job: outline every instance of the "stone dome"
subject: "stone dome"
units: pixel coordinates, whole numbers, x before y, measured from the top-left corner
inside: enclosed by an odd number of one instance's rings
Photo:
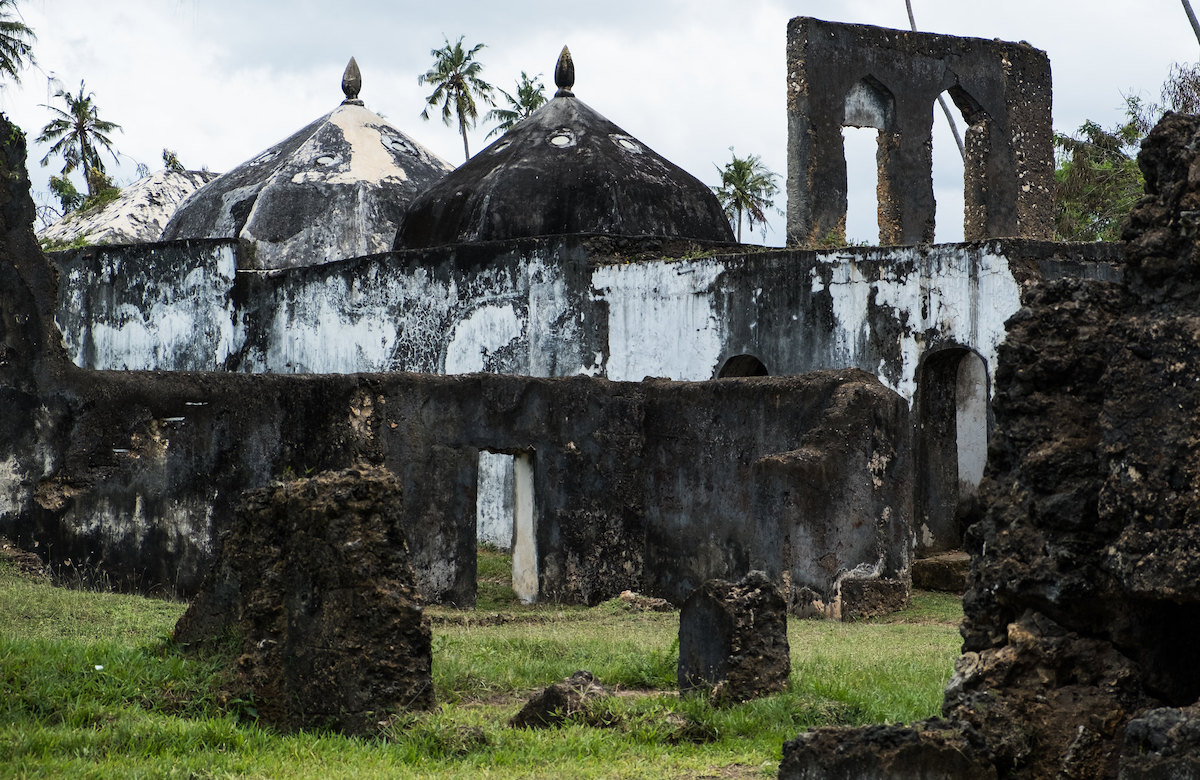
[[[163,231],[162,240],[197,238],[240,238],[253,246],[244,256],[245,267],[262,270],[306,266],[389,250],[405,207],[416,194],[444,176],[452,167],[364,106],[357,96],[362,77],[352,57],[343,77],[344,102],[287,139],[207,184],[182,203]]]
[[[569,53],[565,47],[554,76],[559,89],[555,97],[463,165],[415,198],[407,209],[396,236],[395,249],[405,249],[535,236],[592,233],[637,237],[669,237],[733,243],[735,236],[713,192],[696,178],[672,164],[573,95],[574,72]]]
[[[133,244],[156,242],[177,206],[198,189],[217,178],[217,174],[205,171],[186,171],[162,170],[146,176],[122,189],[115,199],[99,207],[69,213],[60,220],[38,232],[39,241],[52,246],[68,245],[80,239],[87,245]]]

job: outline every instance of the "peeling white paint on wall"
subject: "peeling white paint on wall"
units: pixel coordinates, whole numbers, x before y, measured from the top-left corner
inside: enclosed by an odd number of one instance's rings
[[[978,355],[969,352],[959,363],[956,380],[956,419],[955,424],[958,458],[958,474],[960,495],[971,495],[981,482],[987,459],[988,429],[988,398],[986,369]]]
[[[213,497],[186,502],[171,500],[162,513],[151,513],[146,511],[146,498],[140,493],[135,495],[133,508],[117,504],[102,496],[89,503],[86,514],[81,514],[72,509],[67,512],[60,527],[72,529],[77,537],[85,538],[99,550],[119,548],[132,542],[140,544],[153,534],[156,547],[168,554],[207,555],[211,552]]]
[[[525,323],[517,314],[511,303],[481,305],[454,326],[445,357],[445,374],[463,374],[487,371],[488,357],[506,347],[510,347],[525,335]]]
[[[871,328],[869,307],[872,290],[876,306],[891,306],[908,324],[897,348],[903,362],[896,381],[882,366],[875,369],[880,380],[911,403],[916,390],[916,372],[920,357],[927,347],[925,332],[936,331],[944,342],[971,348],[982,356],[990,370],[995,368],[998,348],[1005,336],[1005,321],[1020,308],[1020,289],[1004,258],[984,251],[977,256],[950,245],[931,249],[899,248],[886,250],[888,262],[879,279],[868,279],[855,262],[831,262],[832,281],[829,287],[836,324],[834,360],[844,366],[860,365]],[[824,286],[816,268],[812,274],[814,290]]]
[[[380,309],[391,302],[386,295],[372,307],[346,306],[354,298],[343,277],[329,277],[322,289],[307,288],[302,299],[284,301],[276,308],[263,364],[250,370],[280,373],[346,373],[387,371],[397,343],[397,320],[383,315]]]
[[[482,544],[490,544],[502,550],[510,550],[513,539],[513,455],[480,451],[478,466],[477,505],[477,541]]]
[[[231,244],[211,244],[187,248],[187,258],[195,262],[181,276],[174,273],[146,273],[130,259],[136,250],[126,246],[109,251],[93,250],[76,254],[60,286],[56,320],[69,356],[80,367],[107,370],[220,370],[228,356],[235,350],[234,305],[230,294],[236,272],[236,254]],[[141,250],[150,253],[142,258],[146,267],[162,270],[162,256],[153,247]]]
[[[99,271],[79,260],[67,269],[57,317],[73,360],[89,368],[221,369],[232,354],[243,372],[349,373],[404,370],[437,373],[495,371],[543,376],[586,374],[636,382],[649,375],[680,380],[709,380],[729,353],[771,352],[773,374],[855,366],[871,371],[911,402],[921,355],[933,345],[954,344],[975,350],[993,370],[1006,319],[1020,307],[1019,288],[1004,256],[985,248],[953,246],[845,251],[811,255],[780,252],[599,265],[569,284],[560,248],[552,244],[497,257],[493,262],[461,271],[452,265],[435,270],[401,256],[383,256],[330,265],[326,272],[270,272],[279,281],[235,311],[232,292],[235,261],[232,244],[204,247],[181,283],[171,288],[169,267],[139,279],[135,267],[100,253]],[[796,289],[761,291],[777,282],[779,269],[798,262],[813,264]],[[807,308],[823,304],[832,310],[832,329],[818,333],[803,330],[816,314]],[[742,331],[735,345],[729,320],[737,320]]]
[[[639,381],[648,376],[685,380],[704,380],[712,378],[718,366],[725,338],[724,324],[718,320],[711,288],[724,269],[720,259],[708,258],[703,260],[608,265],[598,268],[591,277],[596,298],[608,303],[608,355],[607,378],[617,381]]]
[[[0,461],[0,518],[12,519],[23,516],[27,509],[29,494],[26,476],[14,454],[4,460]]]

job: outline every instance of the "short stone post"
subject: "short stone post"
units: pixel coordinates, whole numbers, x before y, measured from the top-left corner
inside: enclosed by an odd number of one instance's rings
[[[778,588],[762,571],[751,571],[741,582],[733,583],[716,579],[707,581],[688,598],[680,611],[678,683],[681,693],[710,689],[712,701],[719,704],[740,702],[784,690],[790,673],[790,660],[786,618],[786,603]]]

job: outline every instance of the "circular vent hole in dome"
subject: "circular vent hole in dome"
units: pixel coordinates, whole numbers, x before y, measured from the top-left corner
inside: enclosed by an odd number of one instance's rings
[[[639,153],[642,151],[640,146],[630,138],[622,136],[614,136],[614,139],[618,146],[627,151]]]
[[[551,145],[561,148],[565,148],[576,144],[576,137],[575,133],[572,129],[564,127],[556,130],[551,133],[548,140]]]

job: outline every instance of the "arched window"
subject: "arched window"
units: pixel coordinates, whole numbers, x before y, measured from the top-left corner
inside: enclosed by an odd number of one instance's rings
[[[892,243],[889,223],[895,218],[883,194],[888,192],[884,172],[890,152],[895,146],[895,100],[890,90],[873,76],[868,75],[855,84],[846,95],[843,108],[842,134],[843,156],[846,174],[845,239],[857,241]]]

